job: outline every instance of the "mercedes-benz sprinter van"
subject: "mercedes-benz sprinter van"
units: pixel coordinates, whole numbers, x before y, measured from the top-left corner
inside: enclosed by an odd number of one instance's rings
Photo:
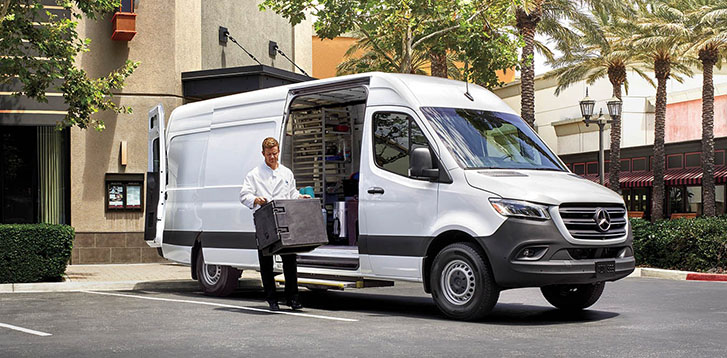
[[[482,87],[442,78],[399,74],[367,73],[277,87],[187,104],[174,109],[165,128],[163,109],[159,106],[149,111],[150,155],[147,191],[146,240],[169,260],[190,265],[192,274],[207,294],[224,295],[235,289],[242,269],[259,270],[252,212],[239,202],[239,191],[247,171],[262,163],[261,142],[266,137],[276,137],[281,144],[281,162],[293,171],[299,188],[306,188],[322,201],[330,244],[297,256],[300,284],[315,289],[379,286],[399,281],[421,282],[425,291],[431,293],[438,308],[448,317],[472,321],[482,317],[492,310],[502,289],[539,286],[547,301],[561,309],[582,309],[596,303],[607,282],[625,277],[635,269],[632,238],[624,202],[616,192],[573,174],[524,121],[498,97]]]

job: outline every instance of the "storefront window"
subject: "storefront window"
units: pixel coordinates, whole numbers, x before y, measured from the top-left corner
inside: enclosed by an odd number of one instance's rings
[[[718,216],[720,214],[724,214],[725,212],[725,185],[717,185],[715,188],[716,214],[717,212]]]
[[[693,213],[697,213],[698,216],[702,215],[702,188],[698,186],[690,186],[686,187],[686,191],[687,195],[686,194],[687,206],[687,212]]]
[[[0,126],[0,223],[43,223],[68,224],[68,170],[68,131],[58,131],[54,126]]]
[[[643,212],[643,216],[644,218],[648,217],[649,207],[650,203],[648,197],[649,188],[624,188],[622,192],[626,207],[629,212]]]
[[[685,191],[685,187],[668,187],[668,201],[667,214],[670,215],[673,213],[681,213],[685,212],[684,203]]]

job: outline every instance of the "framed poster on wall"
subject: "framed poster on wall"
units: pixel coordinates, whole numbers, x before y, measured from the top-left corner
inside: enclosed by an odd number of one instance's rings
[[[119,182],[107,182],[107,205],[108,209],[124,209],[124,184]]]
[[[105,178],[106,190],[105,200],[106,204],[106,211],[143,211],[143,186],[144,174],[127,174],[107,173]]]

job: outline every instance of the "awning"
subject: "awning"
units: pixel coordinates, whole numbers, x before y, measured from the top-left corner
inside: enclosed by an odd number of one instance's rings
[[[702,167],[696,167],[694,168],[674,169],[666,171],[664,175],[665,185],[671,186],[688,185],[701,185],[702,179]],[[653,171],[638,171],[636,172],[621,172],[619,181],[622,188],[649,187],[653,185]],[[727,183],[727,166],[715,167],[715,184],[723,184]],[[585,178],[598,183],[599,179],[597,175],[584,175]],[[606,173],[606,185],[608,182],[608,173]]]

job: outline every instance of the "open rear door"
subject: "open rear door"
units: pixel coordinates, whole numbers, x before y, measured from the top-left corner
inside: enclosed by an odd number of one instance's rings
[[[144,237],[147,243],[152,247],[161,247],[164,224],[164,211],[166,183],[166,150],[165,135],[164,110],[162,105],[158,104],[148,112],[148,164],[146,189],[146,206],[145,229]]]

